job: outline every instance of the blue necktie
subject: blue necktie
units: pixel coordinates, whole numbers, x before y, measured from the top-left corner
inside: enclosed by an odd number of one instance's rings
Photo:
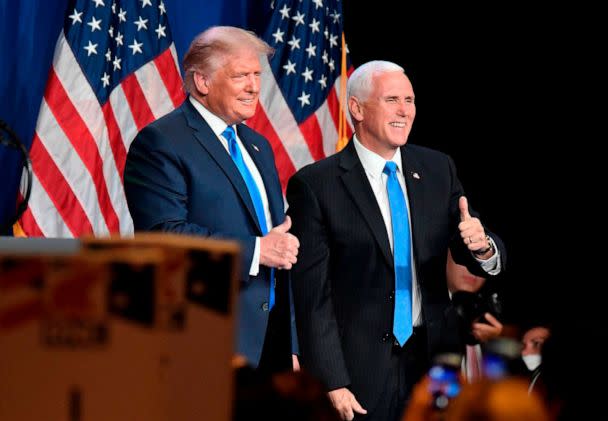
[[[262,234],[266,235],[268,231],[262,198],[257,185],[251,173],[245,163],[240,149],[237,143],[235,132],[232,126],[229,126],[222,132],[222,136],[227,139],[230,154],[243,179],[245,182],[252,201]],[[273,307],[275,302],[274,281],[274,270],[271,267],[270,276],[269,309]]]
[[[393,327],[393,335],[402,347],[411,335],[413,330],[412,315],[412,280],[410,231],[407,206],[402,190],[397,177],[397,164],[388,160],[383,171],[388,176],[387,183],[387,190],[390,207],[393,237],[393,247],[395,278],[395,303]]]

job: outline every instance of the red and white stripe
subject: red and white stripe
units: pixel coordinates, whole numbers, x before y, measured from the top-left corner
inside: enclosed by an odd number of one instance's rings
[[[334,153],[338,139],[339,113],[340,77],[336,80],[328,96],[322,105],[302,123],[298,125],[292,114],[271,70],[268,60],[262,59],[262,87],[259,106],[254,117],[247,121],[248,125],[265,136],[271,143],[275,156],[275,160],[284,191],[290,177],[299,169],[304,166]],[[352,123],[347,119],[347,134],[349,138],[352,134]]]
[[[34,174],[32,192],[28,209],[22,218],[21,225],[25,233],[30,236],[61,237],[77,237],[85,234],[106,235],[112,233],[127,235],[133,233],[133,225],[128,210],[122,180],[127,151],[137,132],[146,125],[177,107],[184,99],[181,77],[178,69],[174,45],[126,78],[114,89],[106,103],[101,106],[62,33],[58,39],[46,89],[39,114],[31,152]]]

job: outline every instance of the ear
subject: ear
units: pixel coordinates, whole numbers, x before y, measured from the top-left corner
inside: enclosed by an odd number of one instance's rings
[[[207,95],[209,91],[209,78],[206,76],[198,72],[194,72],[193,75],[193,80],[198,92],[203,95]]]
[[[357,97],[351,96],[348,100],[348,106],[351,116],[355,121],[359,122],[363,121],[363,108],[361,103]]]

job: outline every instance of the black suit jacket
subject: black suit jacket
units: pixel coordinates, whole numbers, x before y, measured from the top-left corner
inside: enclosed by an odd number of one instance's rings
[[[393,342],[392,337],[394,273],[393,258],[385,225],[379,207],[352,141],[339,153],[303,168],[291,178],[287,189],[288,213],[293,219],[292,233],[299,238],[301,245],[297,263],[291,273],[302,365],[325,383],[330,390],[348,385],[364,408],[372,409],[385,384]],[[446,321],[449,299],[445,278],[447,249],[451,246],[457,259],[478,274],[482,270],[463,245],[458,232],[459,214],[458,200],[464,194],[451,159],[445,154],[415,145],[405,145],[401,150],[411,216],[413,248],[418,283],[421,293],[423,319],[427,332],[429,356],[445,347],[460,346],[461,342],[453,323]],[[498,238],[493,237],[504,257],[504,248]]]

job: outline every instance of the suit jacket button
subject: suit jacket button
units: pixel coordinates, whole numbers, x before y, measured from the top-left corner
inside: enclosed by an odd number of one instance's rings
[[[382,336],[381,341],[383,342],[387,342],[389,341],[391,336],[390,333],[384,333]]]
[[[394,291],[391,291],[389,295],[389,300],[392,301],[394,299],[395,293]]]
[[[268,302],[264,302],[261,306],[261,309],[266,312],[269,311],[269,306]]]

